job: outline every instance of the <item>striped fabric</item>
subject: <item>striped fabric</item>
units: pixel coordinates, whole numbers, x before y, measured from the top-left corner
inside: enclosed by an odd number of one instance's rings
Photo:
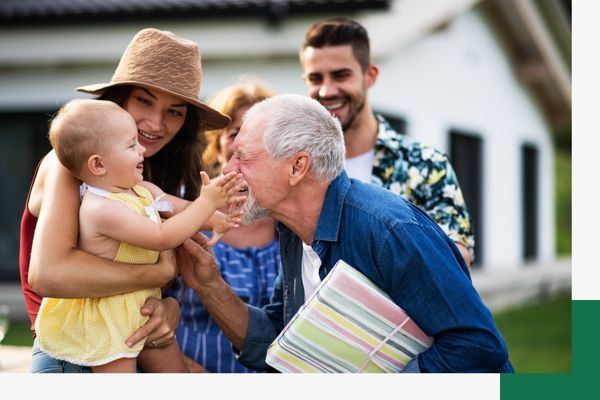
[[[299,311],[269,347],[265,361],[274,368],[282,372],[328,372],[332,373],[353,372],[399,372],[413,359],[432,344],[432,338],[428,337],[388,296],[357,270],[340,260],[322,282],[317,291]]]
[[[233,352],[232,346],[202,303],[193,289],[184,286],[180,276],[174,283],[169,292],[171,296],[180,299],[181,318],[176,336],[182,351],[189,357],[202,365],[212,373],[241,373],[256,372],[245,367],[238,361]],[[220,241],[212,248],[223,278],[243,301],[257,307],[261,307],[267,304],[273,291],[273,285],[280,268],[280,256],[278,239],[262,247],[236,248]]]

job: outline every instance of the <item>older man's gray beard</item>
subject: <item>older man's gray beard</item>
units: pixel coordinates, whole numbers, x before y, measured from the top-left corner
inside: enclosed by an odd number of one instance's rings
[[[247,199],[243,206],[243,210],[242,223],[246,225],[254,221],[267,216],[271,215],[270,210],[264,208],[259,205],[256,199],[249,190]]]

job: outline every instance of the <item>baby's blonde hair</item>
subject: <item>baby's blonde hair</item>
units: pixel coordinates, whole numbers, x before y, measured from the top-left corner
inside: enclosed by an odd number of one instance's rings
[[[83,167],[91,155],[101,153],[111,141],[112,126],[111,122],[118,112],[130,115],[114,102],[110,101],[86,99],[76,99],[68,102],[61,108],[51,122],[48,136],[51,144],[60,162],[75,176],[80,177]]]

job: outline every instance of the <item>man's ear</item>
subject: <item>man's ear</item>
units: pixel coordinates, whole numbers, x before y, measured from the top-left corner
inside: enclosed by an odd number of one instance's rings
[[[105,167],[101,156],[97,154],[93,154],[88,158],[87,163],[88,170],[94,175],[97,176],[101,176],[106,174],[106,169]]]
[[[305,152],[299,152],[293,156],[290,160],[290,174],[289,178],[291,187],[297,185],[303,178],[307,173],[309,169],[311,161],[310,155]]]
[[[367,78],[367,87],[369,88],[375,84],[377,80],[379,73],[379,69],[376,65],[372,64],[370,64],[367,68],[365,72],[366,80]]]

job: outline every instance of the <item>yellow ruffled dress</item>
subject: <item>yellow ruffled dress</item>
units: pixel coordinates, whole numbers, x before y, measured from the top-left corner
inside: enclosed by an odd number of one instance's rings
[[[102,365],[119,358],[136,358],[145,344],[142,340],[131,348],[125,346],[125,340],[147,321],[148,317],[140,315],[140,309],[148,297],[161,298],[161,290],[157,288],[100,298],[68,299],[44,298],[35,323],[36,334],[40,348],[54,358],[85,366]],[[159,252],[137,247],[121,242],[114,261],[132,264],[155,264],[158,260]],[[151,193],[143,187],[137,186],[133,188],[139,197],[124,193],[110,193],[107,197],[124,203],[137,213],[148,217],[146,208],[154,203]],[[160,217],[154,208],[150,212],[155,214],[154,221],[160,223]]]

